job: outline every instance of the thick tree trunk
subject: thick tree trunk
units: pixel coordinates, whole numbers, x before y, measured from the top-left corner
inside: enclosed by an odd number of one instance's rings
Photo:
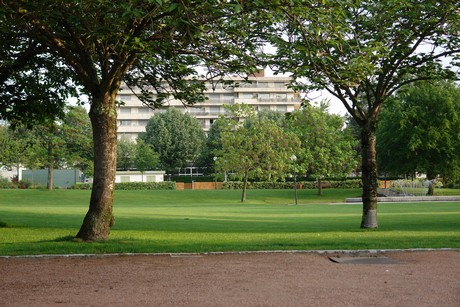
[[[362,178],[363,192],[362,196],[363,204],[363,208],[361,228],[378,228],[377,213],[377,195],[378,179],[377,174],[376,151],[376,133],[374,128],[367,126],[369,127],[362,128],[361,136],[362,146]]]
[[[113,208],[116,166],[117,146],[117,114],[115,104],[115,93],[105,95],[99,99],[93,99],[89,115],[91,120],[93,132],[94,156],[94,178],[89,208],[77,237],[87,241],[102,240],[108,239],[110,230],[114,223]]]

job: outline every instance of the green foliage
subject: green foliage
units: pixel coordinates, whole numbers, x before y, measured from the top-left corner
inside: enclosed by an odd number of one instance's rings
[[[398,1],[391,0],[373,1],[307,1],[295,0],[282,5],[277,1],[268,1],[266,6],[273,5],[273,10],[263,10],[255,20],[266,23],[265,32],[260,35],[267,38],[276,50],[273,56],[268,56],[268,61],[276,73],[291,73],[296,80],[293,87],[301,91],[316,89],[326,90],[341,101],[360,128],[362,155],[361,161],[363,184],[363,228],[377,228],[377,171],[375,143],[375,136],[379,115],[385,102],[393,93],[406,84],[421,80],[458,79],[458,70],[451,67],[458,65],[460,56],[460,39],[458,34],[460,29],[459,1],[438,1],[434,0],[414,2],[410,0]]]
[[[344,123],[344,119],[337,115],[327,113],[327,105],[316,107],[308,104],[304,104],[301,110],[290,114],[287,121],[287,129],[296,135],[301,140],[301,148],[297,154],[297,171],[302,174],[306,174],[307,177],[316,177],[347,176],[351,171],[355,169],[358,162],[358,158],[354,149],[356,142],[350,134],[343,130]]]
[[[176,189],[175,182],[169,181],[167,182],[134,182],[116,183],[115,186],[115,190],[174,190]]]
[[[72,167],[80,170],[87,176],[93,176],[93,158],[92,127],[86,109],[80,106],[68,106],[60,126],[61,132],[65,143],[64,146],[64,155],[63,159],[65,160],[66,167]]]
[[[183,113],[173,107],[162,113],[158,113],[150,119],[146,127],[146,133],[141,136],[142,140],[153,148],[153,150],[159,154],[160,163],[163,168],[169,170],[179,167],[184,167],[189,165],[189,163],[197,161],[202,152],[205,141],[205,135],[197,119],[187,113]]]
[[[12,188],[17,187],[17,185],[13,185],[8,179],[9,178],[6,178],[0,177],[0,189],[8,189]]]
[[[175,182],[169,181],[167,182],[133,182],[115,183],[115,190],[176,190]],[[86,183],[81,184],[76,184],[69,189],[82,190],[89,190],[92,188],[92,184]]]
[[[293,182],[260,182],[257,181],[253,182],[248,182],[247,189],[291,189],[295,186]],[[330,181],[326,180],[322,182],[323,186],[328,188],[349,189],[354,189],[361,188],[362,184],[361,180],[355,179],[351,180],[335,181]],[[237,190],[243,189],[244,183],[245,182],[233,181],[222,182],[222,189],[239,189]],[[314,181],[298,181],[297,183],[299,189],[318,189],[318,184]]]
[[[149,170],[155,169],[158,165],[160,160],[159,159],[159,155],[152,150],[151,146],[147,145],[142,139],[138,139],[136,145],[136,150],[134,160],[134,164],[137,170],[143,173],[144,171]]]
[[[430,180],[440,175],[445,182],[454,181],[460,178],[460,141],[459,137],[460,133],[460,89],[456,84],[445,82],[432,83],[420,82],[401,89],[388,103],[383,110],[377,133],[377,156],[381,172],[398,175],[421,173],[426,174]]]
[[[244,202],[246,198],[246,184],[250,178],[259,178],[263,180],[274,181],[284,179],[286,175],[292,168],[291,156],[299,148],[299,141],[294,135],[287,133],[273,121],[269,120],[258,120],[254,118],[248,118],[243,125],[237,124],[234,131],[225,131],[222,135],[222,150],[217,153],[216,167],[219,172],[233,172],[242,179],[245,183],[242,194],[242,201]]]
[[[130,169],[134,166],[134,158],[136,150],[136,143],[124,136],[123,136],[118,140],[117,145],[117,169],[126,171]]]
[[[129,3],[109,0],[91,1],[26,1],[4,0],[1,6],[1,38],[2,62],[0,74],[4,71],[17,71],[26,76],[46,75],[48,71],[53,77],[33,79],[31,85],[0,79],[1,93],[8,92],[11,97],[20,96],[25,92],[39,93],[41,89],[33,84],[44,84],[47,88],[62,94],[55,99],[62,103],[62,97],[75,93],[78,86],[89,99],[90,108],[89,113],[93,129],[95,195],[110,195],[116,167],[116,94],[121,90],[120,85],[124,84],[130,89],[137,87],[140,100],[154,107],[159,107],[170,99],[178,99],[189,105],[204,100],[204,82],[198,81],[196,66],[207,66],[207,78],[219,77],[228,72],[238,72],[247,75],[257,70],[257,62],[250,55],[263,46],[263,42],[249,39],[245,30],[252,19],[240,5],[215,0],[207,1],[182,1],[178,2],[133,0]],[[111,216],[113,199],[106,199],[102,206],[99,198],[93,196],[90,207],[102,220],[96,221],[88,215],[78,236],[85,239],[107,239],[111,227],[103,217]],[[40,105],[33,99],[1,99],[0,113],[21,110],[40,110]],[[21,50],[13,49],[12,55],[28,55],[25,64],[13,58],[12,64],[4,66],[3,53],[16,45]],[[96,230],[91,221],[105,225],[103,230]],[[49,113],[53,119],[59,110],[53,110]],[[41,100],[50,99],[49,95],[42,95]],[[13,64],[19,64],[16,70],[11,70]],[[46,65],[42,63],[41,59],[49,59]],[[3,86],[12,84],[9,88],[3,91]],[[186,154],[185,159],[197,159]],[[29,49],[35,51],[30,55],[26,54]]]
[[[85,190],[91,190],[92,188],[92,184],[90,183],[78,183],[74,185],[68,188],[68,189]]]

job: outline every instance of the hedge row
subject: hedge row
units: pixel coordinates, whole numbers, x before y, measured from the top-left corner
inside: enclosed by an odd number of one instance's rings
[[[294,185],[293,182],[248,182],[248,189],[292,189]],[[322,184],[323,188],[361,188],[362,184],[361,180],[357,179],[352,180],[338,181],[323,181]],[[243,182],[230,181],[228,182],[222,182],[222,189],[228,189],[226,190],[235,189],[243,189]],[[311,181],[302,181],[298,182],[298,189],[314,189],[318,188],[317,182]]]
[[[115,190],[175,190],[176,188],[175,182],[133,182],[115,183]],[[88,183],[78,184],[71,187],[72,189],[87,190],[92,189],[92,184]]]

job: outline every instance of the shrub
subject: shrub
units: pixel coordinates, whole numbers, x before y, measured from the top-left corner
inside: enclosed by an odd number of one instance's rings
[[[169,181],[165,182],[136,182],[116,183],[115,186],[115,190],[175,190],[176,187],[175,182]]]
[[[248,189],[292,189],[294,186],[294,182],[248,182]],[[331,181],[322,181],[323,187],[340,188],[361,188],[362,186],[361,180],[357,179],[351,179],[353,180]],[[243,189],[243,182],[237,181],[222,182],[222,189]],[[317,189],[317,182],[313,181],[298,181],[298,187],[302,189]]]
[[[132,182],[115,183],[115,190],[175,190],[176,188],[175,182]],[[92,184],[88,183],[79,183],[69,188],[71,189],[88,190],[92,189]]]
[[[92,184],[90,183],[78,183],[68,188],[69,189],[85,190],[89,190],[92,189]]]
[[[7,189],[16,188],[16,186],[11,183],[7,178],[0,177],[0,189]]]

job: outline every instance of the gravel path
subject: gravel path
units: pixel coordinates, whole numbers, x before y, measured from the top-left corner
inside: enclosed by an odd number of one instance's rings
[[[392,252],[384,255],[398,263],[376,264],[360,264],[334,263],[325,254],[299,253],[250,253],[244,254],[153,256],[140,255],[132,256],[55,257],[35,258],[0,258],[0,306],[418,306],[460,306],[460,251],[425,251],[421,252]]]

